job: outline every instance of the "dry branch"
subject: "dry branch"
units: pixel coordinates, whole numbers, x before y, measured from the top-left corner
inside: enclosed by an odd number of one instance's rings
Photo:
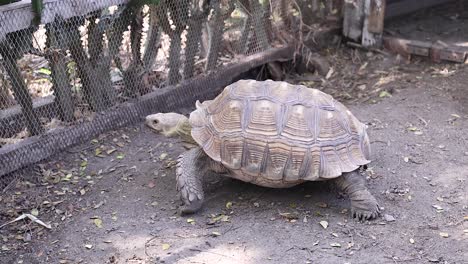
[[[171,85],[177,84],[181,80],[181,76],[179,71],[181,66],[180,57],[182,42],[181,35],[185,28],[187,24],[188,15],[189,11],[189,5],[177,5],[169,0],[162,0],[159,4],[160,6],[158,14],[161,22],[161,26],[166,34],[168,34],[171,40],[170,42],[169,61],[169,71],[168,84]],[[173,30],[171,27],[169,21],[168,13],[170,13],[170,17],[175,28]]]
[[[59,116],[62,121],[70,122],[74,120],[74,104],[67,64],[65,51],[61,49],[66,48],[66,42],[60,29],[63,24],[57,20],[46,25],[46,34],[47,38],[46,45],[47,46],[46,59],[50,62],[52,80],[54,93],[56,96],[55,100]]]
[[[33,50],[32,45],[32,35],[34,29],[30,28],[30,29],[23,30],[16,32],[7,35],[6,39],[0,43],[0,54],[3,58],[4,62],[4,67],[9,77],[16,101],[18,101],[21,106],[27,121],[26,125],[31,135],[37,135],[43,132],[44,130],[40,122],[33,109],[33,105],[31,97],[28,91],[28,88],[21,74],[21,72],[17,64],[17,60],[26,52]]]
[[[201,5],[199,5],[199,1],[195,0],[193,4],[191,11],[191,15],[188,22],[188,26],[187,41],[185,51],[184,77],[184,79],[188,79],[192,77],[194,73],[195,57],[199,50],[200,45],[202,38],[202,29],[210,10],[208,4],[208,0],[202,0]]]
[[[214,0],[211,2],[213,10],[213,18],[209,22],[209,33],[210,37],[208,53],[207,62],[206,61],[205,71],[209,72],[215,68],[217,63],[222,42],[225,24],[224,22],[231,14],[235,10],[234,1],[230,1],[226,4],[219,0]]]

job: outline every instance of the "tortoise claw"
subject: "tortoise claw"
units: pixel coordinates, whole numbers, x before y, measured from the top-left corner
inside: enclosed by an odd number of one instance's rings
[[[193,214],[200,210],[203,204],[202,200],[196,199],[195,200],[191,202],[188,204],[184,204],[179,210],[179,214],[182,216],[186,215]]]
[[[360,221],[367,220],[371,220],[377,218],[380,214],[380,210],[379,205],[375,202],[376,203],[371,203],[366,206],[368,208],[364,208],[363,206],[356,207],[352,205],[351,213],[352,217]]]

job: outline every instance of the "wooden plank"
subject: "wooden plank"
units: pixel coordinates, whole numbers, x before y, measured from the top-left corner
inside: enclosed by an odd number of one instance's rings
[[[465,63],[467,59],[468,53],[468,47],[457,46],[452,43],[445,43],[441,41],[432,42],[413,40],[406,39],[393,37],[384,37],[383,39],[384,47],[392,52],[399,54],[404,57],[409,58],[413,55],[423,56],[429,58],[435,62],[448,61],[460,63]]]
[[[362,31],[362,38],[361,42],[364,47],[376,47],[381,46],[382,42],[383,27],[386,1],[384,0],[364,0],[364,23]]]
[[[92,121],[84,122],[65,128],[58,128],[42,135],[28,138],[21,142],[0,148],[0,176],[7,174],[50,157],[69,147],[89,140],[107,131],[141,121],[146,115],[157,112],[164,112],[177,111],[180,107],[194,106],[196,100],[202,101],[214,98],[224,87],[241,78],[242,74],[252,69],[274,61],[288,61],[294,58],[294,47],[286,47],[272,48],[267,51],[243,58],[207,75],[201,75],[183,82],[176,86],[172,86],[144,95],[136,103],[126,103],[97,115]]]
[[[17,133],[24,129],[26,119],[21,108],[18,104],[11,107],[0,111],[0,138],[6,138],[14,136]],[[54,101],[55,96],[51,95],[33,100],[33,110],[38,118],[51,118],[56,117],[57,112]]]
[[[74,0],[43,0],[44,5],[41,18],[41,24],[44,24],[52,22],[56,16],[60,16],[65,19],[77,16],[85,15],[97,10],[115,5],[126,4],[130,0],[90,0],[86,1]],[[13,3],[8,5],[0,6],[0,41],[3,40],[6,34],[11,32],[15,32],[29,27],[34,16],[31,6],[31,0],[21,0],[23,1]]]
[[[343,10],[343,34],[344,36],[354,40],[360,42],[361,38],[363,25],[364,15],[364,0],[345,0]]]
[[[368,31],[372,33],[378,34],[382,34],[384,27],[384,18],[386,5],[386,1],[384,0],[373,0],[371,1],[370,2],[370,13],[368,19]]]

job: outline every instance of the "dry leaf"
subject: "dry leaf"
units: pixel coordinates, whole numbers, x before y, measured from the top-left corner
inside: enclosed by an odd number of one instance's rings
[[[335,247],[341,247],[341,244],[339,243],[330,243],[330,246]]]
[[[325,230],[327,228],[329,224],[327,223],[329,222],[322,220],[324,221],[320,221],[319,223]]]
[[[159,158],[161,161],[165,159],[168,155],[167,153],[163,153],[161,154],[160,154]]]
[[[39,211],[35,208],[31,210],[31,214],[34,216],[38,216],[39,215]]]
[[[94,223],[98,228],[102,228],[102,220],[98,218],[96,218],[95,220],[94,218]]]
[[[172,246],[169,244],[164,243],[163,245],[162,243],[162,248],[163,250],[167,250]]]
[[[449,234],[445,232],[441,232],[438,234],[442,237],[447,238],[449,237]]]

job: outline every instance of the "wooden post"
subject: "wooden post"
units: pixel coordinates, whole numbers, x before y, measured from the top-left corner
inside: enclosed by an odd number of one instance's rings
[[[39,119],[33,109],[32,99],[28,91],[28,88],[21,74],[21,72],[17,64],[16,60],[13,56],[14,52],[11,52],[7,47],[6,49],[5,44],[0,44],[0,52],[4,60],[4,66],[9,76],[11,81],[11,85],[14,92],[14,96],[21,106],[26,122],[27,127],[31,135],[38,135],[45,131],[41,124]]]
[[[384,25],[385,10],[386,4],[386,0],[364,0],[364,21],[362,33],[362,38],[361,42],[364,47],[374,47],[382,45],[382,37]]]
[[[344,8],[343,15],[343,35],[346,37],[351,39],[355,41],[360,41],[362,33],[363,25],[363,14],[364,0],[345,0],[343,10]]]

